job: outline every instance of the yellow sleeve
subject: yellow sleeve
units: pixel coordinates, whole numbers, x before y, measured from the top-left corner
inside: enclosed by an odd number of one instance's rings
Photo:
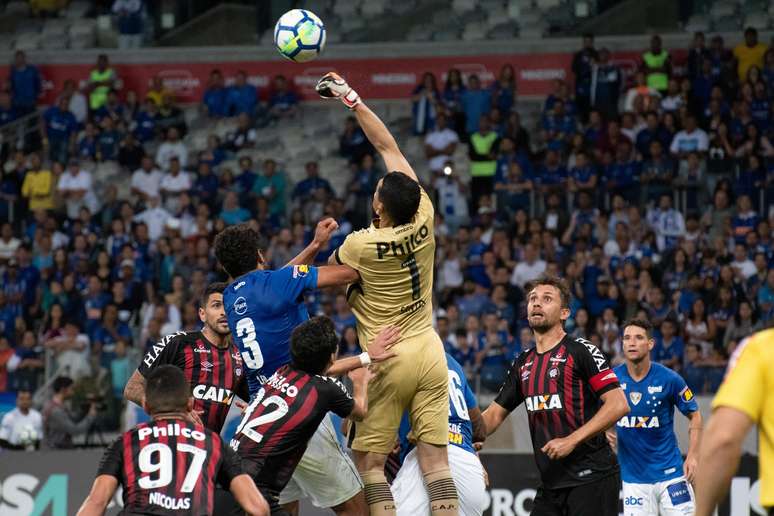
[[[426,221],[434,222],[434,207],[432,201],[424,189],[420,185],[420,202],[417,211],[416,221],[419,226]]]
[[[767,362],[760,344],[760,336],[754,336],[742,341],[729,362],[729,367],[725,378],[712,404],[713,409],[721,406],[733,408],[743,412],[756,422],[760,420],[766,389],[766,372]]]
[[[343,265],[347,265],[357,270],[359,269],[361,254],[364,246],[359,233],[355,232],[356,233],[350,233],[342,244],[335,252],[335,258],[337,263]]]

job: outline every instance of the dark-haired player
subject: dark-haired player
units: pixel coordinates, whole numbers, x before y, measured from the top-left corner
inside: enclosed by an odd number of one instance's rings
[[[224,293],[224,301],[229,327],[243,357],[251,397],[256,396],[260,389],[277,370],[290,362],[290,337],[293,329],[310,318],[302,297],[305,292],[322,287],[347,284],[357,278],[357,273],[348,267],[338,265],[319,267],[309,266],[319,250],[326,245],[331,233],[338,227],[334,219],[325,219],[319,223],[312,243],[285,267],[278,270],[266,270],[260,247],[260,235],[248,225],[230,226],[216,236],[215,243],[215,255],[232,280]],[[326,417],[309,444],[305,455],[280,498],[280,503],[293,513],[297,501],[306,496],[318,507],[330,508],[339,514],[361,514],[366,511],[361,481],[351,461],[338,444],[330,417]],[[340,360],[326,372],[333,377],[369,363],[386,359],[393,355],[372,346],[369,353]]]
[[[536,516],[617,516],[620,486],[619,466],[603,432],[628,413],[629,408],[616,376],[602,352],[590,342],[580,338],[573,339],[564,332],[563,323],[569,316],[570,289],[558,278],[543,277],[527,286],[528,322],[535,335],[536,347],[524,352],[516,359],[496,399],[482,414],[489,435],[500,426],[509,413],[522,403],[526,405],[535,458],[542,482],[537,492],[531,515]]]
[[[657,514],[664,516],[691,515],[695,512],[692,484],[697,469],[698,449],[701,434],[702,418],[692,392],[678,373],[660,364],[651,362],[650,355],[655,343],[652,334],[652,325],[646,320],[635,319],[624,323],[622,341],[625,363],[616,367],[615,372],[627,397],[631,411],[619,421],[615,427],[607,431],[608,439],[617,444],[617,450],[623,484],[624,516],[643,516]],[[674,431],[674,411],[677,407],[690,421],[689,429],[690,441],[684,463]]]
[[[123,488],[124,515],[178,515],[203,516],[213,514],[215,482],[229,488],[241,506],[249,515],[269,515],[268,505],[249,476],[244,473],[238,456],[226,446],[219,435],[198,424],[188,421],[186,414],[193,408],[189,385],[180,369],[169,364],[155,369],[146,377],[144,408],[153,418],[151,422],[139,424],[119,437],[108,449],[103,457],[91,491],[79,511],[80,516],[102,515],[120,484]]]
[[[384,473],[385,462],[393,446],[403,413],[407,410],[417,444],[417,453],[429,498],[430,511],[433,516],[456,515],[459,508],[458,497],[449,467],[447,452],[449,404],[446,361],[443,344],[433,327],[432,310],[433,273],[435,248],[434,229],[434,207],[429,197],[420,186],[416,175],[384,123],[364,104],[358,94],[338,75],[330,73],[320,79],[316,87],[321,96],[340,99],[354,114],[368,139],[382,157],[389,172],[378,184],[372,203],[377,218],[369,228],[350,234],[332,257],[337,263],[349,266],[357,273],[356,281],[348,288],[348,301],[357,319],[359,343],[367,345],[381,328],[388,324],[400,327],[402,335],[398,356],[383,367],[384,375],[370,387],[372,411],[363,422],[357,424],[352,447],[357,465],[364,483],[366,496],[372,516],[394,514],[395,508]]]
[[[212,283],[206,289],[200,301],[199,316],[203,324],[202,330],[193,332],[179,332],[165,337],[146,352],[138,368],[129,379],[124,391],[125,398],[141,406],[145,391],[146,378],[156,367],[167,364],[175,365],[182,370],[192,389],[194,400],[194,410],[189,416],[214,432],[220,433],[235,395],[245,400],[249,399],[241,355],[231,340],[223,303],[223,293],[226,283]]]
[[[367,368],[359,368],[349,374],[353,382],[353,396],[349,395],[345,387],[336,379],[323,375],[335,362],[338,346],[338,339],[332,321],[325,317],[315,317],[301,324],[293,331],[290,344],[291,362],[277,370],[260,389],[250,404],[231,444],[242,458],[245,471],[249,473],[271,506],[273,515],[289,514],[279,507],[279,494],[284,488],[304,454],[308,443],[330,410],[343,418],[361,420],[368,412],[367,386],[374,374]],[[395,338],[395,333],[385,329],[376,339],[389,340]]]

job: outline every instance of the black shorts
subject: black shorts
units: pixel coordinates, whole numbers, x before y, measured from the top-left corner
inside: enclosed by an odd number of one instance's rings
[[[618,516],[621,484],[619,472],[591,483],[577,486],[556,489],[538,488],[531,513],[532,516]]]

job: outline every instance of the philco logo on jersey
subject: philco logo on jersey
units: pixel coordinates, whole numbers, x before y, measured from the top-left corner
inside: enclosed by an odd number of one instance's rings
[[[428,226],[422,225],[417,232],[403,238],[403,242],[391,241],[393,242],[376,242],[376,249],[377,259],[381,259],[389,254],[395,257],[404,256],[413,252],[429,234]]]
[[[663,391],[663,386],[648,386],[648,388],[647,389],[649,394],[660,393]]]
[[[307,265],[296,265],[293,269],[293,273],[292,275],[294,279],[297,278],[303,278],[307,276],[309,272],[309,266]]]
[[[233,305],[234,311],[239,315],[244,315],[247,311],[248,306],[245,298],[240,296],[235,301]]]
[[[688,402],[692,400],[694,396],[690,388],[686,386],[680,393],[680,395],[684,402]]]
[[[282,375],[276,373],[264,383],[271,387],[290,397],[295,397],[298,393],[298,388],[295,386],[287,383],[287,378]]]
[[[233,393],[231,390],[214,386],[202,385],[200,384],[193,388],[193,396],[197,399],[208,401],[212,401],[226,404],[230,404],[233,398]]]
[[[659,428],[660,426],[659,421],[657,416],[624,416],[618,421],[617,426],[624,428]]]
[[[177,332],[166,336],[161,339],[158,343],[154,344],[150,350],[146,354],[143,361],[147,367],[151,367],[170,340],[176,336],[181,335],[185,335],[186,332],[179,331]]]
[[[526,407],[530,412],[548,410],[562,409],[561,399],[558,394],[552,394],[548,395],[538,395],[526,397],[525,401]]]
[[[596,364],[598,371],[603,371],[607,369],[606,360],[602,352],[593,344],[589,341],[581,338],[576,339],[585,346],[590,353]]]
[[[158,439],[160,437],[182,436],[186,438],[192,438],[199,441],[203,441],[207,438],[204,433],[200,431],[192,429],[178,423],[170,423],[165,426],[149,426],[143,427],[138,430],[138,437],[141,442],[152,435],[154,439]]]

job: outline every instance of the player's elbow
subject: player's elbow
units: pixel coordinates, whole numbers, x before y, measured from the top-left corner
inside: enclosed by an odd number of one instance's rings
[[[270,516],[270,508],[268,504],[265,499],[262,497],[255,500],[248,504],[247,503],[247,507],[243,507],[248,515],[253,516]]]
[[[627,401],[625,395],[621,389],[617,389],[614,396],[611,396],[608,401],[611,405],[611,411],[612,411],[616,421],[628,414],[631,410]]]
[[[363,403],[356,403],[352,411],[349,416],[349,420],[350,419],[355,422],[360,422],[364,420],[367,415],[368,410],[366,405]]]

